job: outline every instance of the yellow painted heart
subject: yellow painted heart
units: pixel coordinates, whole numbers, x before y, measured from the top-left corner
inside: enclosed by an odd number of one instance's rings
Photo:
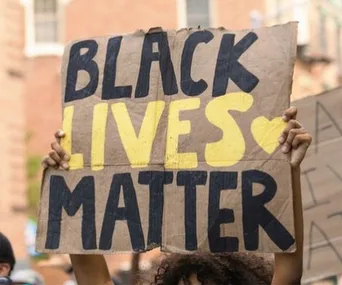
[[[262,116],[257,118],[252,122],[251,129],[252,134],[255,140],[262,149],[269,154],[272,154],[279,145],[279,140],[278,142],[279,137],[286,126],[286,124],[281,117],[277,117],[270,121],[265,117]]]

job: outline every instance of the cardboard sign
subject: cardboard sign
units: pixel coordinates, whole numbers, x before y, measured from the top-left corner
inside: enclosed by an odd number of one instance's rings
[[[313,136],[313,144],[302,165],[302,193],[303,198],[305,234],[304,253],[304,272],[303,281],[307,282],[335,275],[342,273],[342,176],[342,97],[342,87],[328,92],[301,100],[293,103],[299,108],[299,120],[303,125]]]
[[[256,251],[267,252],[290,251],[295,250],[290,165],[279,149],[277,140],[285,125],[280,116],[288,106],[296,49],[297,23],[250,31],[229,31],[222,29],[166,31],[155,29],[148,32],[139,31],[130,35],[93,38],[72,43],[66,47],[62,71],[63,107],[63,129],[67,133],[62,147],[71,154],[70,171],[48,169],[43,178],[37,245],[38,251],[64,253],[142,252],[160,246],[162,250],[176,252],[209,251],[214,252],[237,251]]]

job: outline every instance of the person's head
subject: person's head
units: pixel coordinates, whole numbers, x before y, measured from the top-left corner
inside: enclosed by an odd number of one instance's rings
[[[239,285],[266,285],[271,283],[273,272],[273,268],[270,262],[268,262],[262,257],[250,254],[237,253],[225,254],[201,254],[188,255],[174,254],[167,257],[160,264],[152,285]]]
[[[0,232],[0,277],[5,277],[10,275],[12,270],[13,270],[15,263],[15,259],[12,247],[10,242],[7,237]]]

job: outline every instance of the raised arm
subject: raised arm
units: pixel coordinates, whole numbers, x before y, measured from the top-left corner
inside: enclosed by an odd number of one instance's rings
[[[275,285],[299,285],[301,281],[303,264],[303,216],[301,192],[300,171],[300,165],[312,140],[311,136],[301,125],[296,119],[297,111],[296,107],[293,107],[285,111],[284,120],[288,122],[288,125],[279,140],[282,145],[282,151],[288,154],[292,169],[292,179],[293,201],[295,224],[296,251],[292,253],[279,253],[275,254],[275,269],[272,284]]]
[[[113,285],[104,256],[102,255],[70,255],[71,261],[78,285]]]

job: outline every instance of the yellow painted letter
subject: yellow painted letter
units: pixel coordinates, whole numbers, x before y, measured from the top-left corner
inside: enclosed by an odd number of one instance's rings
[[[168,126],[166,144],[165,168],[174,169],[187,168],[189,169],[198,167],[197,154],[193,152],[191,153],[178,153],[178,143],[179,135],[189,134],[191,130],[191,126],[190,121],[186,120],[182,121],[179,120],[179,111],[199,109],[200,105],[200,98],[193,98],[191,99],[186,99],[174,101],[173,100],[170,104],[168,122]]]
[[[84,166],[83,158],[83,154],[79,153],[75,154],[71,154],[72,148],[72,123],[74,110],[74,106],[64,107],[63,126],[63,131],[65,132],[65,136],[61,141],[61,145],[69,156],[70,156],[69,167],[70,165],[70,170],[82,169]]]
[[[207,105],[205,112],[207,119],[214,125],[220,128],[223,133],[222,139],[218,142],[208,143],[205,150],[205,158],[208,165],[216,167],[225,167],[234,165],[240,161],[243,157],[245,152],[245,141],[242,133],[238,125],[228,111],[232,110],[236,111],[245,112],[253,105],[253,97],[247,93],[239,92],[237,93],[230,93],[212,100]]]
[[[112,112],[115,119],[122,142],[132,168],[146,167],[149,164],[152,147],[159,121],[165,106],[165,101],[155,101],[150,103],[149,101],[138,137],[136,134],[127,109],[125,103],[116,103],[111,106]]]
[[[92,139],[91,160],[92,170],[95,171],[103,169],[104,165],[104,158],[105,136],[106,126],[108,110],[108,103],[101,103],[94,106],[93,118],[92,133]]]

